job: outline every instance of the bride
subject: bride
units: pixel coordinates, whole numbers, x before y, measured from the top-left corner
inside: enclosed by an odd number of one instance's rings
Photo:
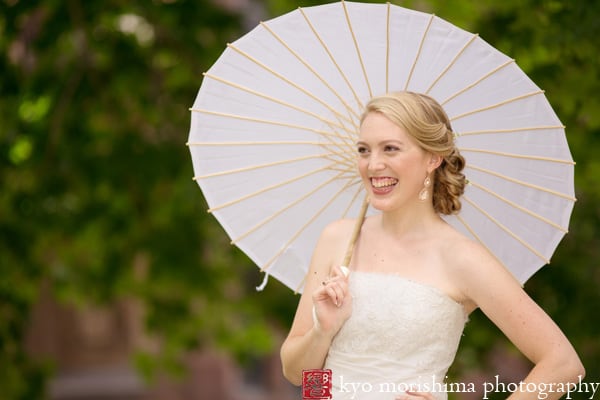
[[[329,225],[323,232],[315,249],[306,282],[291,329],[281,349],[283,372],[287,379],[297,385],[301,385],[302,371],[308,369],[332,369],[333,400],[358,399],[447,399],[445,375],[454,358],[468,315],[477,308],[481,309],[534,365],[519,389],[510,395],[509,399],[537,399],[535,388],[554,383],[566,387],[584,376],[584,369],[571,344],[551,319],[525,292],[517,281],[488,251],[447,224],[439,215],[457,213],[466,181],[462,172],[464,160],[454,145],[453,134],[448,118],[440,105],[429,96],[408,92],[400,92],[372,98],[362,117],[357,148],[358,168],[369,197],[370,206],[381,212],[364,219],[347,271],[336,264],[342,259],[355,222],[344,219]],[[563,393],[546,393],[548,399],[559,399]]]

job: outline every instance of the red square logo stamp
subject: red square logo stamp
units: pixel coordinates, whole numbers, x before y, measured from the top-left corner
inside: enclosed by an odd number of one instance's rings
[[[332,377],[332,371],[329,369],[313,369],[309,370],[304,370],[302,376],[302,400],[319,400],[332,399],[331,389]]]

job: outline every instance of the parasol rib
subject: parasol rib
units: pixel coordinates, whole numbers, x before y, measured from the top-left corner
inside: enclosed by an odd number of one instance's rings
[[[204,73],[205,77],[213,79],[227,85],[246,92],[273,102],[295,110],[312,117],[330,126],[334,126],[344,130],[348,129],[347,128],[332,121],[328,120],[317,114],[292,104],[273,97],[256,91],[247,87],[246,87],[208,73]]]
[[[469,45],[473,43],[475,39],[479,37],[479,35],[474,33],[464,46],[460,49],[452,60],[438,76],[427,89],[424,93],[427,95],[438,82],[456,62],[461,55],[462,55]]]
[[[327,180],[322,183],[292,202],[272,214],[258,223],[236,238],[231,241],[231,244],[235,244],[255,232],[262,227],[283,213],[306,199],[324,187],[328,185],[339,178],[340,174],[331,177]]]
[[[564,233],[568,233],[568,229],[528,209],[519,205],[508,199],[504,197],[492,190],[484,186],[474,182],[471,180],[468,182],[473,186],[495,197],[500,200],[524,213],[529,215],[547,224]]]
[[[413,74],[420,57],[424,43],[435,16],[434,14],[431,14],[428,24],[424,32],[420,42],[415,60],[414,60],[412,65],[405,85],[404,90],[408,90],[409,85]]]
[[[344,115],[340,113],[334,108],[318,97],[301,86],[282,75],[244,51],[237,47],[232,44],[228,44],[227,47],[234,50],[239,54],[243,56],[265,70],[306,95],[320,104],[327,109],[340,120],[344,120],[352,124],[356,127],[355,122]]]
[[[515,62],[515,59],[511,59],[498,66],[474,82],[466,86],[462,89],[452,95],[439,104],[443,106],[450,101],[456,97],[476,86],[486,79],[500,70],[511,64]]]
[[[338,170],[332,169],[335,171],[339,171],[343,173],[337,179],[349,181],[348,186],[355,186],[361,183],[360,179],[356,179],[356,174],[352,173],[349,172],[351,171],[345,170]]]
[[[306,95],[329,110],[333,114],[337,117],[340,122],[343,126],[343,120],[350,123],[355,130],[357,127],[355,122],[339,112],[320,98],[315,95],[296,83],[292,81],[250,55],[232,44],[228,44],[228,47],[232,49],[241,55],[288,84]]]
[[[350,141],[349,135],[342,135],[334,131],[328,132],[321,130],[313,129],[296,125],[286,125],[296,128],[312,132],[321,136],[328,141],[327,143],[321,142],[281,141],[279,142],[275,141],[267,142],[268,141],[249,142],[188,142],[187,146],[212,146],[247,145],[276,144],[309,144],[325,146],[331,145],[346,153],[354,153],[354,143]],[[227,117],[232,115],[218,112],[199,109],[192,109],[192,111]],[[254,122],[260,122],[269,123],[270,121],[244,117],[242,116],[234,116],[240,119],[247,120]],[[283,125],[275,121],[272,121],[274,125]]]
[[[352,85],[335,59],[332,53],[318,33],[309,19],[302,8],[303,7],[299,7],[299,10],[303,16],[309,26],[309,27],[321,45],[328,55],[330,59],[338,71],[348,87],[352,93],[355,100],[357,104],[359,109],[363,109],[363,105],[358,96]]]
[[[486,134],[509,133],[513,133],[530,131],[541,130],[546,130],[563,129],[567,128],[563,125],[548,125],[546,126],[541,126],[521,127],[515,128],[495,129],[474,131],[458,132],[456,134],[458,137],[475,135]]]
[[[541,156],[526,155],[511,153],[490,150],[470,148],[464,148],[460,147],[459,150],[462,152],[474,152],[487,154],[506,157],[521,159],[550,162],[570,165],[574,165],[575,161],[554,158]]]
[[[366,70],[361,52],[352,26],[346,5],[346,3],[342,0],[341,3],[342,4],[345,16],[352,38],[354,45],[359,61],[363,74],[364,79],[368,89],[369,94],[369,98],[373,97],[373,95],[371,87]]]
[[[269,163],[261,164],[218,172],[197,176],[194,177],[193,180],[198,180],[216,177],[238,173],[250,171],[258,169],[291,163],[315,159],[323,158],[325,156],[334,155],[337,153],[331,153],[327,154],[317,154],[288,159]],[[344,154],[343,152],[339,154]]]
[[[316,77],[320,80],[322,84],[326,86],[331,93],[332,93],[337,97],[344,106],[346,110],[354,116],[354,118],[359,119],[360,117],[356,112],[345,100],[317,71],[296,52],[290,48],[288,44],[264,22],[259,23],[294,56],[301,63]]]
[[[501,223],[491,215],[480,207],[466,196],[463,196],[463,199],[485,216],[496,225],[517,241],[547,264],[551,262],[529,244],[522,239]]]
[[[256,191],[238,198],[234,199],[222,204],[209,208],[207,212],[211,213],[249,199],[256,196],[278,188],[282,187],[300,180],[312,175],[318,174],[318,173],[329,170],[329,166],[324,166],[311,171],[281,182],[268,186]]]
[[[454,116],[449,119],[453,122],[461,118],[474,114],[492,109],[497,108],[510,103],[530,97],[542,94],[543,95],[545,91],[539,90],[532,92],[528,93],[508,99],[494,104],[477,109],[470,111]]]
[[[339,154],[339,158],[326,156],[325,158],[333,162],[343,166],[345,171],[349,171],[356,170],[356,165],[355,158],[350,155],[351,154],[345,153]],[[330,168],[334,170],[338,168],[332,167]]]
[[[493,171],[470,164],[466,164],[465,168],[468,168],[491,175],[508,181],[514,183],[537,190],[557,196],[573,202],[575,202],[576,198],[570,195],[564,194],[544,187],[528,183]]]
[[[388,1],[387,3],[386,28],[386,71],[385,75],[386,81],[386,93],[390,92],[389,91],[389,69],[390,59],[389,55],[390,51],[390,27],[391,9],[391,5]]]
[[[292,128],[315,133],[325,138],[331,142],[329,143],[336,143],[331,140],[331,138],[340,139],[345,145],[349,149],[353,152],[355,151],[354,147],[355,143],[348,137],[334,131],[331,132],[312,128],[295,124],[286,123],[278,121],[268,120],[220,112],[203,109],[191,108],[190,111],[200,113],[218,116],[226,118],[233,118],[241,120],[272,125]]]
[[[189,142],[185,145],[192,146],[199,146],[208,147],[213,146],[217,147],[222,146],[251,146],[274,145],[302,145],[325,146],[334,145],[339,147],[339,143],[326,144],[322,142],[316,141],[234,141],[230,142]]]
[[[352,162],[347,154],[347,149],[345,149],[341,146],[349,147],[347,143],[340,143],[332,142],[326,143],[314,141],[288,141],[280,140],[282,141],[277,141],[237,142],[189,142],[185,144],[189,147],[221,147],[244,146],[242,147],[251,146],[287,146],[291,145],[308,146],[318,146],[328,150],[331,146],[339,151],[342,156],[342,163],[348,167]]]

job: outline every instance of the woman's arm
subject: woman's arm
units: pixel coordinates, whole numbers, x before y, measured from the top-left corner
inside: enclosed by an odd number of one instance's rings
[[[465,255],[456,267],[459,284],[465,296],[475,303],[484,313],[533,364],[533,368],[524,380],[522,387],[525,391],[513,393],[508,399],[526,399],[537,398],[533,389],[542,390],[549,384],[560,384],[577,383],[579,378],[584,376],[585,370],[573,347],[557,325],[527,294],[516,279],[485,250],[474,244],[468,244],[466,249],[461,253]],[[548,393],[547,399],[559,399],[562,393]]]
[[[300,385],[302,378],[302,371],[306,369],[317,369],[323,367],[332,340],[351,313],[351,297],[348,292],[347,278],[339,267],[333,267],[340,253],[341,244],[345,234],[347,222],[340,221],[327,227],[323,232],[315,249],[303,291],[290,332],[283,344],[280,352],[284,376],[293,384]]]

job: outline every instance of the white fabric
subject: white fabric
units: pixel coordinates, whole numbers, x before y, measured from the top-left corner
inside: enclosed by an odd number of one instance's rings
[[[463,306],[436,288],[395,275],[354,271],[350,274],[349,287],[353,297],[352,314],[333,340],[324,368],[332,370],[333,382],[333,400],[392,400],[412,383],[416,388],[432,392],[439,399],[447,399],[447,392],[443,385],[447,371],[454,359],[467,318]]]

